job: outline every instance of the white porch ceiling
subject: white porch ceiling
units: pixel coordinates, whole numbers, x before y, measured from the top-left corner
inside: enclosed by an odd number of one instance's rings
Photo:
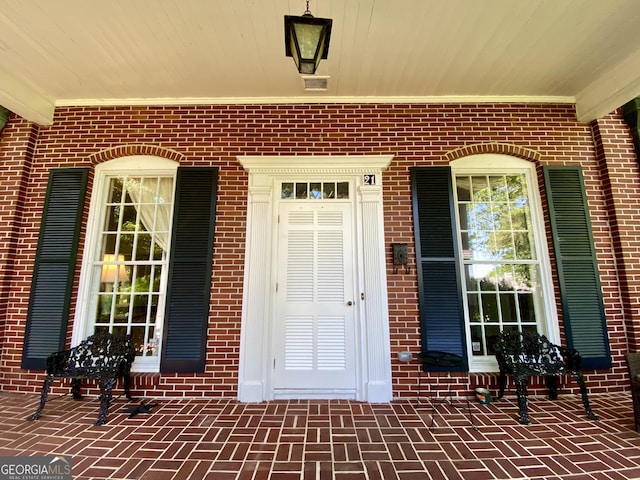
[[[578,120],[589,121],[612,111],[640,94],[640,0],[310,0],[310,9],[314,16],[334,19],[328,60],[322,61],[315,76],[329,76],[327,91],[306,91],[293,62],[284,52],[284,14],[301,15],[307,5],[301,0],[0,0],[0,104],[33,122],[51,124],[55,106],[85,105],[324,102],[486,102],[490,101],[575,102]]]

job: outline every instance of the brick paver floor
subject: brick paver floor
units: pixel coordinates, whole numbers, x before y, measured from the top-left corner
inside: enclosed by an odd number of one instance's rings
[[[514,399],[505,399],[486,405],[471,403],[476,428],[472,428],[465,411],[448,406],[443,407],[430,431],[431,411],[428,403],[400,400],[385,404],[371,404],[352,401],[282,401],[246,404],[230,400],[177,400],[145,398],[141,401],[159,404],[149,413],[129,418],[127,409],[133,406],[121,398],[111,405],[107,424],[100,427],[93,426],[98,410],[97,400],[88,397],[78,402],[66,396],[49,402],[38,421],[28,422],[24,419],[35,410],[38,400],[36,395],[0,392],[0,456],[47,455],[72,455],[73,479],[119,479],[176,480],[182,479],[233,480],[289,479],[302,480],[378,480],[451,479],[455,480],[538,479],[610,480],[640,478],[640,435],[634,431],[632,407],[629,394],[591,395],[592,407],[601,420],[595,423],[586,418],[578,396],[569,395],[553,401],[540,397],[530,397],[531,426],[517,424]]]

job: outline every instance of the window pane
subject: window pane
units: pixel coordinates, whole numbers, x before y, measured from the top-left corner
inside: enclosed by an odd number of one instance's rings
[[[117,235],[105,234],[102,241],[102,250],[103,254],[115,254]]]
[[[521,207],[516,208],[511,208],[511,222],[513,230],[527,231],[529,227],[527,220],[527,217],[525,209]]]
[[[483,322],[498,322],[499,320],[497,296],[496,294],[482,294],[481,297],[482,304]]]
[[[107,207],[107,213],[105,217],[105,225],[104,229],[107,231],[114,232],[118,230],[118,225],[120,213],[122,209],[120,205],[115,205]]]
[[[471,322],[482,322],[482,316],[480,310],[480,306],[479,302],[478,295],[474,293],[475,294],[468,294],[467,297],[469,312],[469,317]]]
[[[123,207],[122,212],[122,230],[132,232],[136,230],[137,222],[137,212],[136,207],[129,205]]]
[[[347,182],[338,182],[337,185],[337,198],[340,199],[348,199],[349,197],[349,183]]]
[[[146,342],[144,354],[147,356],[158,356],[158,340],[156,336],[156,329],[153,327],[149,327],[147,339],[147,344]]]
[[[98,300],[98,310],[96,318],[96,323],[108,323],[111,316],[112,297],[109,293],[108,295],[99,295]]]
[[[529,233],[514,233],[515,251],[515,258],[520,259],[532,259],[532,251],[529,239]]]
[[[484,355],[484,349],[483,340],[484,340],[481,326],[472,326],[471,331],[472,351],[473,355]]]
[[[478,279],[475,274],[475,267],[471,265],[465,265],[465,272],[467,291],[475,291],[479,290],[479,286]]]
[[[467,177],[457,177],[456,180],[457,193],[457,197],[459,202],[464,202],[471,201],[471,190],[470,179]]]
[[[321,183],[310,183],[310,198],[313,199],[322,199],[322,192]]]
[[[129,304],[125,302],[126,303],[117,303],[115,306],[114,318],[114,322],[121,323],[128,323],[129,319]]]
[[[520,318],[522,322],[531,322],[535,321],[535,312],[533,299],[533,295],[528,292],[518,292],[518,301],[520,314]]]
[[[512,292],[516,287],[514,277],[513,265],[508,264],[497,267],[495,271],[498,282],[498,289],[501,291],[507,291]]]
[[[121,234],[119,238],[119,245],[118,252],[126,257],[126,258],[131,259],[133,256],[134,238],[134,234]]]
[[[485,201],[490,198],[487,179],[485,176],[471,176],[472,190],[472,196],[473,200],[477,202],[481,201]]]
[[[492,211],[491,204],[482,202],[477,202],[468,205],[468,213],[474,229],[492,231],[494,228],[494,217]]]
[[[500,293],[500,301],[502,321],[505,322],[517,322],[517,317],[516,298],[514,294]]]
[[[149,260],[151,251],[151,235],[147,233],[139,233],[137,236],[136,248],[135,253],[133,260]]]
[[[484,291],[495,291],[497,288],[497,283],[495,279],[495,272],[494,274],[495,267],[491,265],[479,265],[475,268],[477,268],[478,272],[485,272],[481,277],[479,275],[480,288]]]
[[[147,310],[149,299],[149,295],[139,294],[133,295],[133,303],[132,314],[131,319],[132,323],[145,323],[147,320]]]
[[[493,259],[493,252],[495,249],[495,241],[492,237],[491,232],[479,230],[476,230],[470,233],[470,247],[473,253],[473,258],[477,260],[489,260]]]
[[[509,200],[513,201],[518,202],[526,201],[526,181],[524,175],[520,174],[521,175],[507,175],[506,180],[508,192],[508,196]]]
[[[485,329],[485,336],[486,340],[487,354],[491,355],[495,355],[495,351],[494,346],[501,329],[499,326],[495,325],[496,326],[487,326]]]
[[[496,232],[493,236],[495,240],[496,247],[494,253],[491,258],[494,260],[510,260],[515,258],[514,248],[513,241],[513,234],[510,232]]]
[[[307,199],[308,196],[307,193],[308,186],[307,183],[296,183],[296,199]]]
[[[460,228],[463,230],[471,230],[477,227],[472,223],[474,218],[471,210],[473,205],[464,203],[458,205]]]
[[[323,198],[326,199],[332,199],[336,198],[336,190],[335,183],[323,183]]]
[[[145,341],[145,327],[143,326],[141,327],[137,326],[131,328],[131,335],[133,344],[137,355],[142,355],[144,349]]]
[[[107,326],[96,326],[94,330],[94,333],[100,335],[100,334],[104,334],[109,332],[109,327]]]
[[[286,199],[292,199],[294,198],[294,194],[293,183],[283,183],[282,186],[281,194],[281,198]]]
[[[151,286],[149,291],[152,292],[156,293],[160,292],[160,282],[162,270],[162,266],[161,265],[157,265],[153,267],[152,276],[150,280]]]
[[[497,202],[506,202],[508,199],[508,194],[505,179],[505,177],[501,176],[490,176],[489,180],[491,191],[491,197],[492,201]]]
[[[107,202],[110,203],[118,204],[122,202],[123,186],[122,182],[120,178],[112,178],[109,183],[109,194]]]

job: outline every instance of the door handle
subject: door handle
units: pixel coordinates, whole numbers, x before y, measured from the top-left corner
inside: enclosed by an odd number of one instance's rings
[[[353,304],[354,303],[350,300],[348,301],[347,301],[346,305],[348,306],[352,306]]]

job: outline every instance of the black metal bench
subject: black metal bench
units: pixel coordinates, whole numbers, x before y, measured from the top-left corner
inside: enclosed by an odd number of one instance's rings
[[[634,414],[635,430],[640,433],[640,353],[637,352],[633,353],[629,352],[625,356],[627,360],[628,371],[629,373],[632,398],[632,402]]]
[[[95,425],[102,425],[106,423],[107,414],[112,395],[112,390],[116,383],[118,378],[123,377],[124,393],[128,399],[132,399],[130,392],[130,370],[135,357],[135,350],[129,336],[117,335],[107,333],[92,335],[73,348],[51,354],[47,359],[46,375],[42,389],[40,403],[35,413],[26,419],[33,420],[39,418],[47,400],[48,393],[51,385],[56,378],[71,378],[71,392],[74,399],[81,399],[81,380],[97,380],[100,390],[100,411]]]
[[[495,346],[496,356],[500,370],[498,399],[504,395],[507,374],[513,375],[515,381],[519,413],[519,423],[524,424],[530,424],[527,407],[527,382],[529,376],[545,376],[550,399],[557,399],[557,377],[563,375],[569,375],[573,377],[579,386],[585,411],[591,420],[599,420],[591,410],[588,399],[587,390],[581,371],[581,356],[576,350],[566,348],[553,344],[543,335],[534,332],[524,333],[516,331],[503,331],[498,337]]]

